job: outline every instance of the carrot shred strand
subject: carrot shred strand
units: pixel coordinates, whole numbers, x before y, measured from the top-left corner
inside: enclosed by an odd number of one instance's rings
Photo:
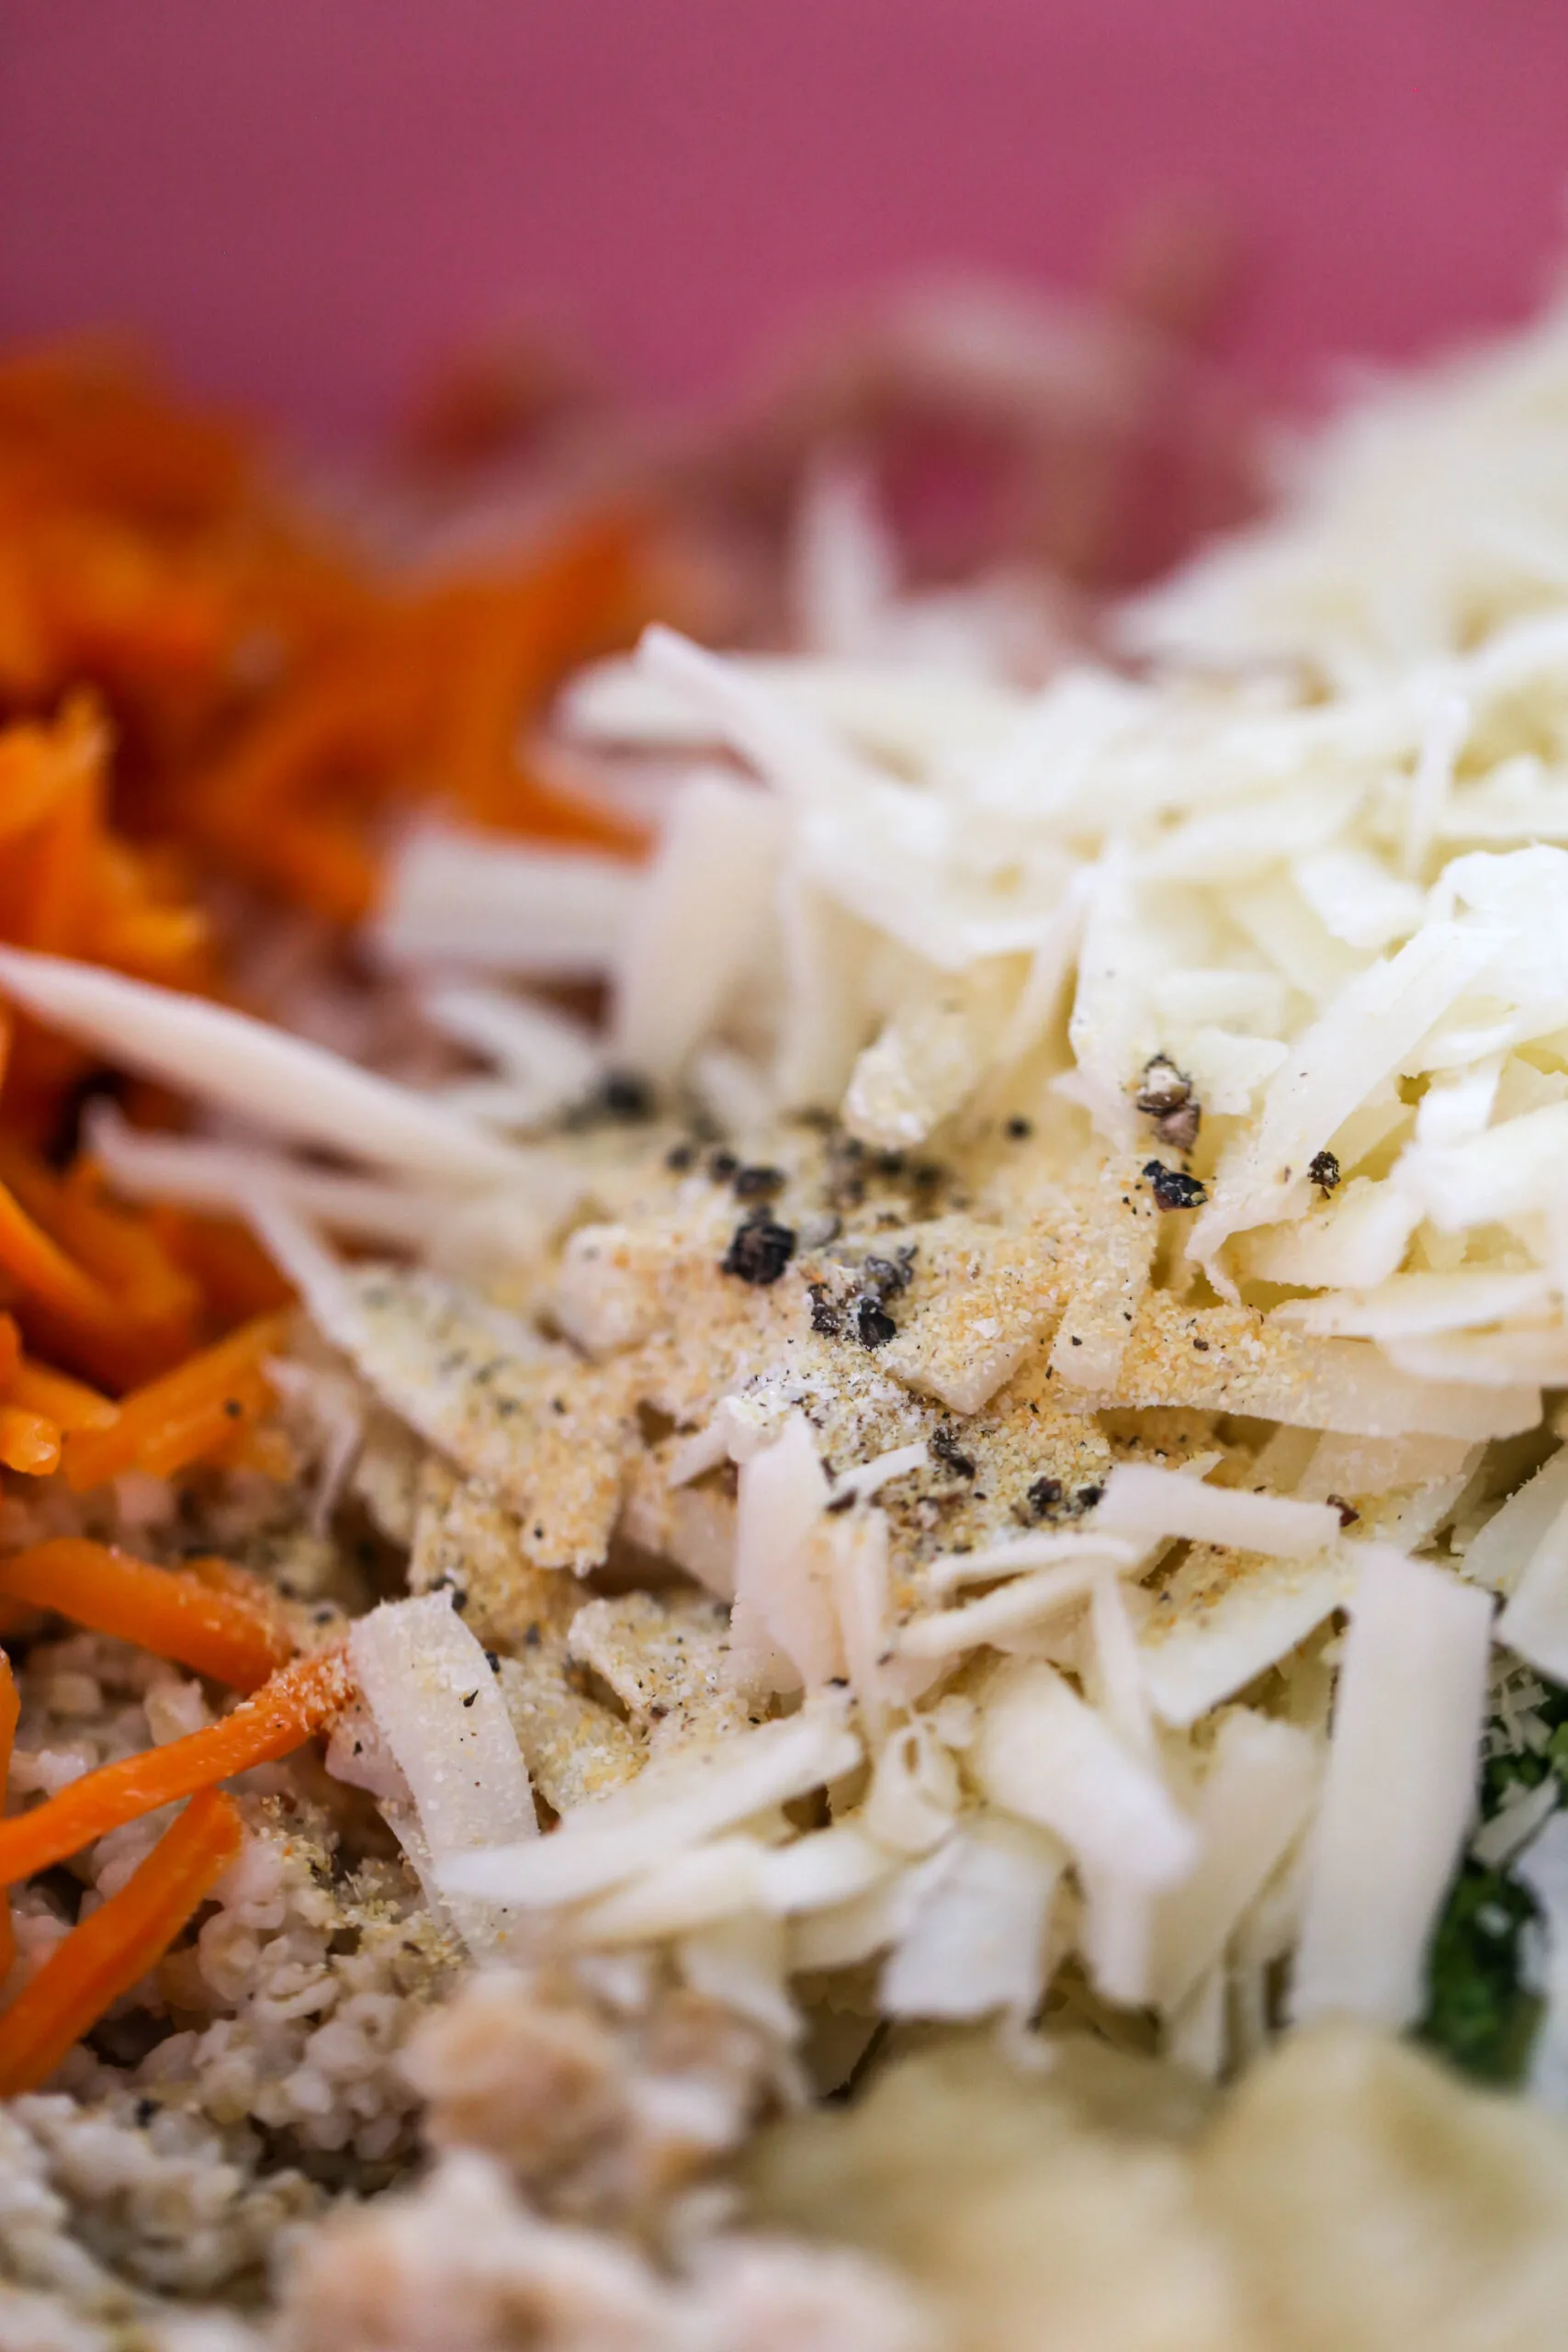
[[[164,1954],[239,1851],[243,1827],[237,1808],[225,1793],[211,1788],[197,1793],[122,1887],[65,1937],[0,2018],[0,2098],[18,2095],[40,2085],[117,1998],[135,1985]]]
[[[19,1696],[9,1658],[0,1650],[0,1813],[4,1810],[8,1774],[19,1713]],[[0,1987],[4,1986],[16,1957],[16,1939],[8,1896],[0,1892]]]
[[[65,1433],[112,1429],[120,1416],[118,1406],[91,1387],[23,1354],[7,1379],[0,1373],[0,1383],[9,1402],[49,1418]]]
[[[44,1415],[12,1403],[0,1406],[0,1464],[18,1473],[32,1476],[47,1476],[58,1467],[62,1453],[62,1432],[57,1423]]]
[[[62,1177],[9,1136],[0,1135],[0,1176],[22,1211],[53,1249],[96,1289],[106,1306],[96,1310],[35,1283],[28,1296],[28,1321],[52,1352],[62,1352],[87,1372],[118,1385],[150,1379],[191,1353],[199,1340],[199,1286],[169,1255],[147,1219],[108,1201],[101,1175],[90,1161],[80,1159]]]
[[[66,1537],[49,1540],[0,1560],[0,1595],[52,1611],[85,1627],[125,1640],[246,1693],[256,1690],[291,1655],[292,1645],[264,1586],[242,1583],[237,1570],[226,1589],[191,1573],[162,1568],[108,1545],[85,1539]]]
[[[213,1347],[190,1357],[169,1373],[122,1398],[113,1428],[71,1433],[65,1448],[65,1475],[73,1489],[83,1492],[135,1466],[159,1476],[170,1476],[219,1447],[243,1420],[253,1419],[265,1409],[270,1395],[260,1366],[281,1347],[287,1329],[286,1317],[264,1315]]]
[[[226,1325],[244,1322],[263,1314],[278,1312],[292,1303],[291,1289],[246,1227],[235,1222],[160,1204],[149,1208],[148,1221],[169,1257],[197,1283],[209,1311]]]
[[[645,830],[551,773],[536,729],[560,680],[577,661],[629,642],[653,612],[651,549],[662,512],[616,496],[526,559],[490,554],[466,571],[394,581],[347,536],[302,521],[240,434],[182,410],[113,347],[78,341],[0,360],[0,940],[221,1001],[236,993],[208,910],[238,884],[341,931],[375,905],[388,844],[422,799],[481,827],[641,854]],[[292,1292],[241,1222],[124,1200],[76,1134],[82,1102],[103,1075],[99,1057],[6,1003],[0,1007],[0,1487],[52,1476],[80,1495],[131,1472],[167,1480],[190,1471],[295,1475],[267,1369],[287,1340]],[[239,1832],[217,1782],[294,1749],[332,1719],[351,1689],[340,1652],[298,1659],[275,1597],[220,1561],[168,1570],[85,1538],[59,1536],[0,1558],[0,1634],[31,1634],[49,1612],[141,1646],[242,1693],[234,1712],[191,1736],[107,1766],[0,1824],[0,1980],[16,1954],[3,1888],[153,1807],[195,1800],[134,1878],[68,1938],[0,2023],[0,2093],[36,2082],[177,1931]],[[177,1095],[137,1080],[125,1098],[132,1118],[180,1128],[188,1108]],[[17,1722],[17,1689],[0,1651],[0,1786]]]
[[[96,1330],[112,1318],[115,1309],[111,1295],[58,1247],[39,1224],[25,1212],[10,1187],[0,1183],[0,1265],[24,1294],[33,1296],[70,1323]]]
[[[9,1885],[80,1850],[114,1827],[254,1767],[290,1754],[332,1720],[351,1697],[353,1686],[342,1651],[333,1650],[298,1660],[279,1669],[261,1689],[216,1723],[168,1744],[97,1768],[26,1814],[0,1821],[0,1885]]]

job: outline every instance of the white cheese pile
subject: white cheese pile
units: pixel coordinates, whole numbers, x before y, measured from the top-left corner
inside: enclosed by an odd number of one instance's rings
[[[863,609],[887,591],[886,548],[856,542],[852,500],[806,536],[807,642],[833,648],[842,608],[863,613],[854,659],[729,662],[653,631],[635,662],[605,666],[574,691],[569,718],[583,736],[736,759],[773,810],[771,903],[756,895],[763,820],[739,829],[716,797],[699,863],[693,784],[616,972],[619,1040],[666,1080],[700,1048],[689,1008],[705,1001],[774,1107],[829,1102],[869,1144],[910,1148],[1010,1106],[1135,1150],[1147,1134],[1135,1101],[1156,1056],[1180,1073],[1202,1115],[1190,1160],[1207,1194],[1158,1283],[1257,1306],[1321,1369],[1317,1401],[1267,1395],[1258,1409],[1398,1441],[1529,1427],[1544,1385],[1568,1382],[1568,1223],[1558,1174],[1568,1136],[1568,320],[1554,318],[1518,343],[1381,391],[1296,464],[1283,516],[1204,560],[1122,617],[1121,641],[1156,662],[1140,679],[1080,667],[1029,696],[929,655],[902,670]],[[1123,1464],[1101,1502],[1096,1530],[1140,1547],[1174,1535],[1243,1570],[1171,1640],[1134,1647],[1167,1720],[1192,1726],[1359,1591],[1307,1890],[1300,2012],[1345,2004],[1401,2023],[1418,2007],[1422,1954],[1471,1807],[1488,1611],[1450,1575],[1339,1540],[1333,1491],[1298,1473],[1259,1495]],[[969,1776],[998,1816],[1038,1825],[1077,1863],[1089,1968],[1108,1992],[1192,2004],[1311,1812],[1312,1743],[1250,1713],[1205,1763],[1138,1740],[1104,1655],[1077,1696],[1052,1664],[1016,1661],[985,1692]],[[905,1655],[935,1661],[1042,1641],[1128,1566],[1088,1559],[996,1571],[981,1599],[930,1611],[904,1629]],[[892,1936],[886,1996],[897,2008],[994,1879],[998,1904],[1055,1900],[1050,1871],[1023,1896],[1015,1849],[966,1846],[898,1924],[882,1894],[868,1945]],[[786,1565],[745,1544],[744,1616],[812,1680],[842,1655],[825,1575],[808,1569],[822,1495],[792,1471],[807,1516]],[[1506,1630],[1547,1670],[1568,1663],[1568,1587],[1555,1514],[1514,1558]],[[1464,1471],[1419,1485],[1434,1530],[1464,1491]],[[1123,1340],[1100,1329],[1095,1374],[1114,1396]],[[1417,1550],[1429,1533],[1418,1508],[1386,1532]],[[1148,1272],[1135,1268],[1116,1294],[1136,1306]]]
[[[1522,614],[1560,610],[1568,579],[1567,311],[1550,312],[1533,332],[1457,357],[1421,375],[1370,385],[1331,433],[1281,452],[1280,519],[1214,553],[1142,601],[1123,617],[1122,641],[1139,651],[1233,667],[1245,662],[1311,662],[1340,688],[1453,652]]]
[[[1299,2019],[1348,2009],[1397,2029],[1421,2014],[1427,1939],[1457,1864],[1472,1812],[1483,1725],[1490,1614],[1486,1596],[1451,1576],[1381,1546],[1372,1546],[1359,1574],[1339,1679],[1328,1771],[1313,1841],[1292,2005]]]

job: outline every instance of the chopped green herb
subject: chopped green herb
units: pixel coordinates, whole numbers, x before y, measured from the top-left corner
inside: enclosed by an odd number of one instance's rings
[[[1466,1859],[1452,1886],[1437,1928],[1428,1962],[1427,2007],[1416,2034],[1465,2073],[1491,2084],[1518,2082],[1526,2068],[1541,2003],[1527,1980],[1528,1932],[1540,1915],[1534,1896],[1505,1869],[1490,1869]],[[1547,1684],[1527,1710],[1532,1738],[1521,1739],[1502,1714],[1492,1718],[1479,1793],[1482,1816],[1490,1821],[1519,1791],[1538,1787],[1551,1773],[1559,1781],[1559,1803],[1568,1783],[1568,1690]]]
[[[1428,2001],[1416,2035],[1464,2073],[1498,2086],[1517,2082],[1524,2071],[1539,2017],[1540,2003],[1524,1982],[1522,1943],[1525,1929],[1538,1915],[1534,1899],[1522,1884],[1505,1874],[1467,1860],[1461,1868],[1438,1927],[1428,1962]]]

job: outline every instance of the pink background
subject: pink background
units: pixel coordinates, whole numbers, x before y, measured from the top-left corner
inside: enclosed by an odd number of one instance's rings
[[[908,265],[978,264],[1083,282],[1128,202],[1168,187],[1213,192],[1248,231],[1255,266],[1234,346],[1270,390],[1311,379],[1314,359],[1345,349],[1392,353],[1526,308],[1556,250],[1568,164],[1568,0],[11,0],[0,24],[0,334],[119,321],[154,339],[188,381],[331,432],[375,422],[442,345],[489,322],[534,312],[575,323],[644,385],[682,390],[721,379],[767,325]]]

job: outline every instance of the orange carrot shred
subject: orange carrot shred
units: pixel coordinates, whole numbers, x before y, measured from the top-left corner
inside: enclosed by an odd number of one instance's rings
[[[0,1650],[0,1810],[3,1810],[10,1761],[19,1713],[19,1697],[8,1657]],[[0,1894],[0,1986],[8,1974],[16,1954],[15,1934],[8,1899]]]
[[[96,760],[80,766],[41,834],[35,857],[29,906],[24,930],[24,944],[46,951],[68,954],[79,940],[85,898],[90,886],[93,840],[101,817],[101,782]]]
[[[245,1321],[264,1313],[278,1311],[292,1301],[291,1289],[245,1227],[235,1222],[160,1204],[151,1207],[147,1220],[168,1255],[199,1285],[209,1311],[227,1323]]]
[[[0,1885],[11,1884],[66,1858],[119,1826],[255,1766],[287,1757],[332,1721],[352,1696],[353,1683],[341,1650],[331,1650],[292,1662],[219,1722],[157,1748],[116,1761],[88,1773],[27,1814],[0,1821]]]
[[[108,1293],[62,1250],[24,1210],[9,1187],[0,1184],[0,1268],[10,1274],[23,1293],[35,1296],[70,1323],[98,1329],[114,1317],[116,1305]]]
[[[85,1538],[54,1538],[0,1560],[0,1595],[53,1611],[76,1623],[119,1638],[246,1692],[254,1691],[292,1655],[293,1645],[264,1587],[232,1581],[225,1590],[192,1574],[158,1567],[115,1548]]]
[[[182,1572],[212,1590],[236,1599],[249,1609],[275,1617],[277,1612],[276,1595],[252,1573],[218,1555],[200,1555],[185,1561]]]
[[[96,1390],[24,1355],[7,1378],[0,1367],[0,1382],[9,1402],[47,1417],[66,1432],[113,1429],[119,1417],[119,1408]]]
[[[58,1425],[47,1416],[14,1404],[0,1405],[0,1464],[22,1475],[48,1476],[59,1466],[62,1451],[62,1433]]]
[[[288,1319],[276,1315],[259,1318],[122,1399],[113,1428],[71,1433],[65,1450],[65,1475],[74,1490],[84,1491],[134,1466],[164,1477],[204,1456],[233,1434],[236,1423],[264,1410],[268,1394],[259,1366],[282,1346]]]
[[[193,1399],[144,1439],[139,1453],[140,1465],[155,1476],[167,1476],[198,1460],[222,1461],[230,1454],[235,1441],[266,1414],[272,1403],[272,1390],[259,1366],[246,1366],[231,1373],[228,1380],[211,1382],[206,1394]]]
[[[92,1160],[79,1157],[62,1178],[54,1179],[36,1166],[31,1175],[36,1193],[30,1199],[19,1170],[7,1166],[3,1172],[35,1216],[95,1277],[123,1298],[140,1317],[187,1321],[197,1302],[192,1280],[171,1260],[144,1216],[110,1200],[103,1173]]]
[[[0,1137],[0,1176],[43,1232],[116,1303],[115,1325],[107,1339],[112,1353],[135,1366],[129,1377],[143,1380],[180,1361],[196,1345],[198,1296],[196,1283],[170,1259],[146,1220],[107,1200],[102,1174],[88,1160],[79,1159],[64,1178],[54,1175],[36,1156]],[[96,1352],[103,1354],[105,1342],[89,1340]]]
[[[0,739],[0,840],[8,847],[52,814],[72,784],[74,762],[63,756],[59,731],[26,721],[10,727]]]
[[[411,808],[434,798],[481,826],[640,852],[642,830],[538,766],[524,750],[560,678],[578,660],[624,642],[672,595],[653,560],[667,521],[662,503],[607,502],[537,552],[397,581],[345,537],[303,521],[229,424],[182,410],[113,348],[77,343],[0,361],[0,937],[219,999],[230,991],[210,885],[228,876],[338,927],[357,922],[376,899],[386,851]],[[96,1057],[45,1024],[0,1010],[0,1476],[62,1472],[79,1492],[132,1468],[173,1477],[196,1464],[287,1477],[292,1468],[264,1369],[287,1288],[241,1226],[122,1202],[87,1152],[61,1171]],[[168,1096],[164,1114],[182,1126],[187,1106]]]
[[[67,1935],[0,2018],[0,2097],[16,2096],[40,2085],[117,1997],[130,1990],[162,1958],[238,1852],[243,1836],[241,1816],[230,1797],[210,1788],[198,1794],[118,1891]]]

